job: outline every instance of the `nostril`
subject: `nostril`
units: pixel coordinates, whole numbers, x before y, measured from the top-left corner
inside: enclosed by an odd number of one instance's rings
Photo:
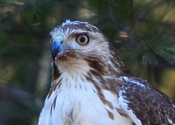
[[[61,35],[59,35],[54,38],[54,42],[56,42],[60,44],[63,44],[64,37]]]

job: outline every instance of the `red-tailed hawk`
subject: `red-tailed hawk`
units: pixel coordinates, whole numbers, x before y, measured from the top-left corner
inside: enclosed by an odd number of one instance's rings
[[[66,21],[56,28],[50,33],[52,37],[52,44],[51,48],[53,60],[53,77],[50,90],[46,98],[45,103],[39,118],[39,125],[175,125],[175,107],[168,97],[155,88],[146,81],[134,77],[127,74],[127,70],[122,62],[110,47],[108,40],[99,30],[98,28],[85,22],[73,21]]]

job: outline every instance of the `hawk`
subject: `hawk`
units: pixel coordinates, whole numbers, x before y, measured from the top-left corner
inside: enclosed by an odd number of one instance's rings
[[[115,54],[110,45],[107,38],[100,32],[98,28],[86,22],[74,21],[67,21],[52,30],[50,34],[52,38],[51,49],[53,60],[52,64],[53,70],[52,82],[50,90],[46,98],[45,103],[40,116],[38,125],[175,125],[175,106],[168,97],[150,84],[145,80],[134,77],[129,74],[127,68],[125,68],[124,64],[116,54]]]

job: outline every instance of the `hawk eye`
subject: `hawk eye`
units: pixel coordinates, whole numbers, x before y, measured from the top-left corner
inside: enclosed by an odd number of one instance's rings
[[[80,34],[82,35],[78,35],[76,39],[77,42],[81,45],[85,45],[89,43],[89,37],[87,35],[83,34],[84,35]]]

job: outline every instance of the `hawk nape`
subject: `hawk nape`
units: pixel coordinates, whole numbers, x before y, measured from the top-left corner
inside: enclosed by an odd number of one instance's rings
[[[52,44],[51,48],[53,60],[52,67],[53,65],[53,72],[51,88],[46,98],[45,103],[39,118],[39,125],[175,125],[175,106],[168,98],[168,97],[152,86],[146,81],[130,76],[122,61],[118,57],[111,49],[108,40],[98,29],[98,28],[85,22],[73,21],[67,21],[57,27],[50,33],[52,37]]]

